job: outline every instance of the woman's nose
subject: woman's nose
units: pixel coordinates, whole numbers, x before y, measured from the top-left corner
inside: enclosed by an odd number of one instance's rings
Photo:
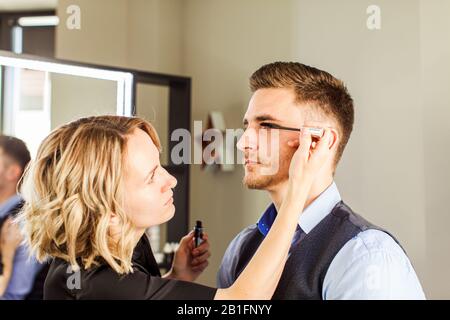
[[[177,184],[177,179],[166,171],[165,181],[162,192],[168,191],[166,190],[170,189],[174,189]]]
[[[177,179],[173,176],[169,174],[170,180],[169,178],[170,182],[170,188],[173,188],[171,189],[175,188],[176,184],[177,186]]]

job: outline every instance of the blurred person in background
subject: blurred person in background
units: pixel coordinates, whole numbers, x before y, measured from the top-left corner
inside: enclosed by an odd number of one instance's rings
[[[0,137],[0,231],[0,299],[11,300],[34,299],[42,299],[43,291],[43,284],[47,269],[44,265],[37,262],[37,260],[30,256],[29,251],[26,246],[21,244],[22,238],[18,227],[12,222],[12,218],[19,212],[24,203],[22,198],[17,192],[19,182],[26,167],[30,160],[30,154],[24,142],[18,138],[2,135]]]

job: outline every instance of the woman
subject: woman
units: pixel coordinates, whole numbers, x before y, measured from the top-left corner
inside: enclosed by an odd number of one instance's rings
[[[176,256],[172,270],[161,278],[144,233],[146,228],[163,223],[171,219],[175,211],[172,198],[172,190],[177,182],[161,165],[159,159],[160,142],[154,129],[147,121],[137,118],[114,116],[100,116],[80,119],[56,129],[42,142],[35,159],[25,174],[22,192],[26,202],[20,218],[25,227],[26,238],[38,259],[42,261],[49,257],[53,258],[45,284],[44,299],[270,299],[280,278],[297,223],[315,174],[329,156],[328,141],[330,134],[328,129],[314,148],[311,148],[311,136],[307,133],[300,135],[300,144],[291,161],[289,190],[271,230],[248,265],[231,287],[224,289],[211,288],[183,280],[193,281],[204,268],[209,254],[207,240],[200,253],[192,251],[192,233],[181,240],[181,249],[185,254]]]

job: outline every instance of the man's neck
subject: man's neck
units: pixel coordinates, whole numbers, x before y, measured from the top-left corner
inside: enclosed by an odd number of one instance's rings
[[[16,188],[14,187],[10,188],[5,188],[0,190],[0,205],[4,203],[12,197],[16,195]]]
[[[329,175],[329,177],[318,179],[312,185],[305,204],[304,209],[305,209],[324,191],[333,183],[333,177]],[[288,180],[278,185],[274,188],[268,191],[272,201],[276,208],[278,212],[284,199],[287,191],[288,185]]]

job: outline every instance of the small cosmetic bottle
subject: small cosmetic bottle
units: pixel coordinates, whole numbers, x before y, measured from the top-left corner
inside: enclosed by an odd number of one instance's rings
[[[202,222],[198,220],[197,219],[196,224],[194,230],[194,239],[195,247],[198,247],[202,242],[203,235],[203,231]]]

